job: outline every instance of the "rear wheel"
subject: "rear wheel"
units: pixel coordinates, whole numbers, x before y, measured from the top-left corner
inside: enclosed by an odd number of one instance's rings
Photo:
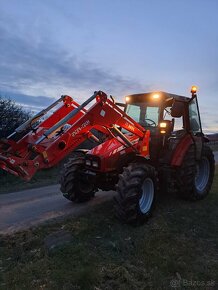
[[[64,193],[63,196],[69,200],[75,202],[82,202],[90,200],[94,195],[96,191],[94,184],[85,179],[85,177],[81,175],[81,172],[85,166],[85,154],[81,152],[75,152],[69,160],[64,166],[64,169],[61,178],[60,183],[61,185],[60,190]]]
[[[156,175],[155,170],[152,166],[146,164],[140,163],[131,163],[128,167],[124,168],[124,172],[120,175],[117,187],[117,195],[115,198],[115,209],[117,217],[123,222],[127,223],[136,224],[141,224],[145,222],[151,215],[154,205],[157,187],[157,179]]]
[[[213,153],[209,146],[204,143],[202,151],[202,156],[201,160],[197,161],[195,159],[195,154],[194,145],[191,146],[185,157],[182,165],[177,174],[178,186],[178,191],[181,196],[186,199],[196,200],[200,200],[207,196],[211,188],[213,180],[215,167],[215,163]]]

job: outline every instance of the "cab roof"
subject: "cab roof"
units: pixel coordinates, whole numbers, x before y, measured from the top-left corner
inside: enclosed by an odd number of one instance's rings
[[[182,102],[189,102],[191,98],[175,94],[165,92],[161,91],[155,91],[151,92],[145,93],[134,94],[126,96],[126,98],[129,97],[129,99],[128,103],[135,102],[151,101],[157,99],[160,101],[167,101],[174,100]]]

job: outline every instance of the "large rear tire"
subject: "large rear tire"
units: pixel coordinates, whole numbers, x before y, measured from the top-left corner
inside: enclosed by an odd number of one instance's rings
[[[64,169],[61,176],[60,182],[61,186],[60,189],[63,194],[64,197],[71,201],[76,202],[84,202],[90,200],[95,195],[96,189],[93,183],[91,183],[87,180],[81,175],[81,172],[85,165],[85,154],[81,152],[75,152],[69,160],[64,166]]]
[[[157,179],[155,170],[152,166],[142,163],[131,163],[128,167],[124,168],[123,173],[119,176],[119,180],[117,186],[117,196],[114,198],[116,215],[122,222],[130,224],[142,224],[148,220],[151,215],[154,205],[156,195],[157,187]]]
[[[179,195],[185,199],[194,200],[200,200],[204,198],[208,195],[212,185],[214,175],[215,167],[214,155],[210,147],[205,144],[204,143],[202,151],[202,156],[201,160],[197,161],[195,159],[195,151],[194,144],[190,147],[183,161],[182,166],[178,169],[177,176],[177,186]]]

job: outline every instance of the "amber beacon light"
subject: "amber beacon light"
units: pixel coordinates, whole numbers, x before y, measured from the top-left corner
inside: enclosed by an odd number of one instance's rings
[[[192,94],[196,94],[197,92],[197,86],[192,86],[191,88],[191,92]]]

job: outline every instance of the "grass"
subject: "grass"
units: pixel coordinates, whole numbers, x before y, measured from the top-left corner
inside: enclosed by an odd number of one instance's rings
[[[132,289],[174,289],[175,285],[180,286],[176,289],[218,289],[218,229],[217,225],[218,215],[218,165],[215,179],[210,195],[204,200],[197,202],[191,202],[183,201],[172,195],[160,196],[153,216],[148,223],[140,227],[133,227],[121,224],[114,218],[112,203],[108,202],[93,209],[83,217],[73,218],[54,224],[47,225],[31,230],[19,233],[9,237],[1,237],[0,246],[0,289],[85,289]],[[72,242],[53,251],[49,252],[45,249],[44,240],[47,235],[61,229],[69,231],[73,236]]]
[[[33,188],[45,186],[58,183],[60,172],[60,166],[56,166],[56,167],[49,169],[40,171],[35,174],[33,178],[29,181],[24,181],[24,180],[20,178],[7,173],[8,172],[0,172],[0,181],[1,185],[0,190],[0,194],[18,191]]]

